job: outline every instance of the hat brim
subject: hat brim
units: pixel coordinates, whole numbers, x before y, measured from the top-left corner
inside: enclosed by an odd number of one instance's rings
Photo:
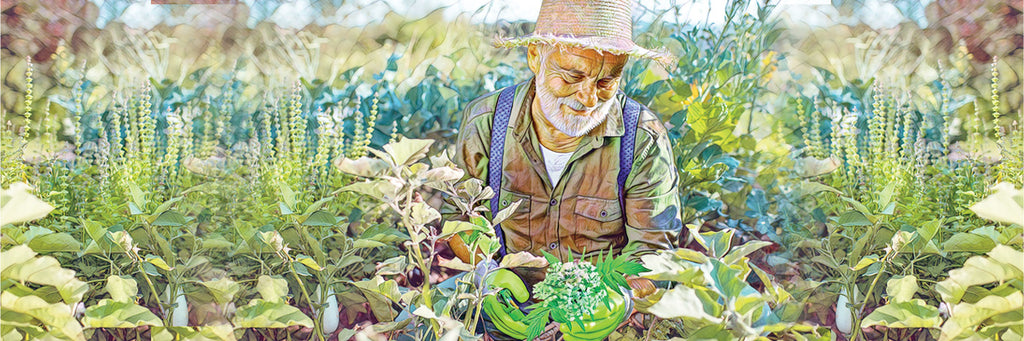
[[[667,52],[650,50],[639,46],[631,41],[598,37],[577,37],[546,34],[541,35],[535,34],[525,36],[509,38],[503,37],[495,37],[493,43],[494,47],[509,48],[524,46],[536,43],[567,46],[589,49],[621,55],[626,55],[638,58],[651,59],[667,65],[671,64],[675,58]]]

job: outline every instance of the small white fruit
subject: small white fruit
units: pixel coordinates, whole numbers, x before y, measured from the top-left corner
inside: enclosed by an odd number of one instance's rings
[[[172,327],[184,327],[188,325],[188,307],[186,298],[183,291],[183,288],[179,287],[176,291],[176,294],[173,299],[175,305],[170,314],[170,322]],[[171,297],[170,286],[168,286],[164,292],[170,301]]]
[[[326,305],[322,314],[321,319],[324,334],[330,334],[337,330],[339,323],[339,314],[337,297],[334,294],[333,288],[328,288],[326,294]],[[318,285],[317,292],[320,292],[321,289]]]
[[[849,303],[849,298],[847,294],[846,288],[842,288],[836,303],[835,318],[837,329],[844,334],[850,334],[853,328],[853,321],[854,317],[853,313],[848,305]],[[854,287],[854,299],[858,295],[858,291],[856,287]]]

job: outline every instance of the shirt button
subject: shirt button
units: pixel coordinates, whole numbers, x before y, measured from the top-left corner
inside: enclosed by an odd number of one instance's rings
[[[503,200],[502,202],[502,206],[508,206],[509,202],[508,204],[508,200]]]
[[[607,212],[604,210],[603,209],[600,213],[601,218],[602,217],[606,217],[607,216]]]
[[[550,201],[550,205],[554,206],[555,205],[557,204],[557,200],[555,199],[551,199]]]
[[[557,243],[552,242],[554,243],[549,244],[549,248],[553,250],[557,248]]]

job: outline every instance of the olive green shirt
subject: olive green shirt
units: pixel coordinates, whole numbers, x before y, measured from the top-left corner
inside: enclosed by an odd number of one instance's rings
[[[617,178],[619,171],[620,140],[625,131],[622,114],[622,104],[626,96],[621,93],[611,100],[616,101],[605,120],[582,139],[557,183],[552,183],[547,173],[531,118],[531,105],[534,95],[534,79],[516,86],[512,110],[505,143],[499,209],[503,209],[520,200],[521,204],[507,221],[501,223],[508,253],[527,251],[538,256],[545,251],[565,260],[571,251],[575,260],[585,253],[592,255],[614,248],[616,254],[627,250],[639,252],[673,248],[682,229],[677,188],[677,173],[666,128],[657,116],[645,108],[641,112],[636,133],[633,167],[626,180],[625,213],[620,205]],[[466,106],[456,147],[456,162],[472,177],[487,181],[492,122],[499,92],[494,92],[476,99]]]

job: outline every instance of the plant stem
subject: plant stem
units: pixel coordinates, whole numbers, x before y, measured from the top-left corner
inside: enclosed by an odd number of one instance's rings
[[[289,256],[287,260],[289,268],[299,287],[304,298],[311,309],[314,309],[312,302],[308,293],[301,279],[298,275],[296,269],[295,271],[294,263]],[[321,329],[319,328],[319,324],[315,324],[316,327],[315,330],[317,334],[318,340],[325,340],[324,336]]]

